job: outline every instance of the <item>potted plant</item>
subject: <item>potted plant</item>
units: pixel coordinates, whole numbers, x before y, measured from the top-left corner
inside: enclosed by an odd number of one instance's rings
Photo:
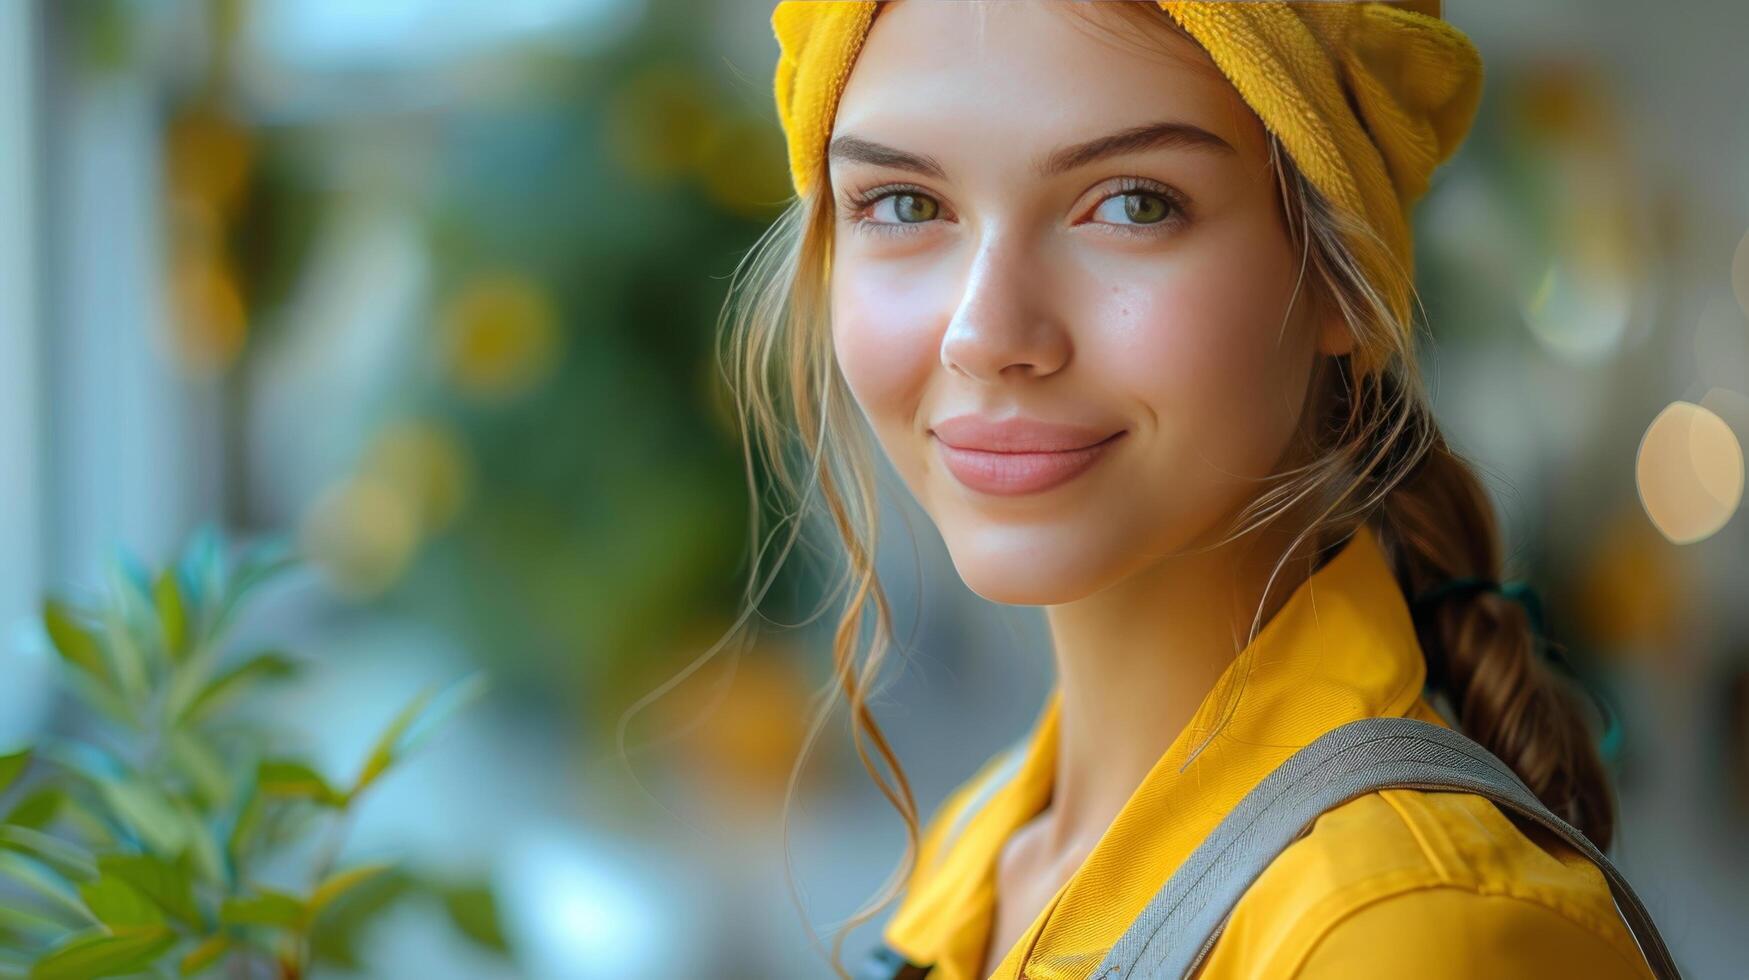
[[[485,692],[479,673],[412,697],[364,754],[355,773],[339,782],[286,751],[290,733],[268,729],[243,709],[310,665],[279,649],[234,649],[229,629],[259,587],[302,563],[280,537],[233,550],[210,526],[195,535],[178,559],[154,573],[125,556],[117,559],[98,600],[81,604],[50,597],[42,606],[43,627],[63,662],[66,690],[78,710],[22,748],[0,756],[0,976],[48,980],[138,975],[302,978],[319,965],[357,966],[356,941],[367,922],[402,896],[422,892],[440,897],[458,930],[492,950],[505,952],[489,889],[480,883],[430,880],[387,862],[342,865],[337,862],[351,817],[377,783],[450,715]],[[301,869],[296,887],[268,885],[261,872],[288,862]]]

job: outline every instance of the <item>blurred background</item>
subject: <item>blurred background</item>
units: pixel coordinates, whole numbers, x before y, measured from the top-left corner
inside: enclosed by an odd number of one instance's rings
[[[316,757],[344,767],[414,688],[482,668],[493,693],[364,805],[347,846],[491,881],[509,954],[493,957],[460,940],[437,910],[409,905],[371,929],[357,977],[827,976],[803,922],[825,936],[879,887],[903,850],[902,826],[865,778],[838,715],[804,769],[784,848],[783,793],[829,662],[821,625],[764,628],[739,657],[720,657],[629,722],[630,769],[615,744],[624,711],[706,651],[734,621],[746,572],[746,495],[738,440],[716,371],[714,328],[730,274],[790,192],[769,84],[776,53],[765,0],[0,0],[0,751],[58,723],[57,660],[39,626],[40,597],[96,580],[118,547],[161,562],[208,519],[237,535],[291,532],[321,572],[264,600],[246,628],[310,656],[320,668],[261,707],[306,737]],[[1422,205],[1417,223],[1430,378],[1447,432],[1484,470],[1503,513],[1512,570],[1542,587],[1553,625],[1619,708],[1622,823],[1614,853],[1693,976],[1740,971],[1739,928],[1749,900],[1749,522],[1740,512],[1749,387],[1749,5],[1693,0],[1669,18],[1628,0],[1452,1],[1446,16],[1473,36],[1489,64],[1485,100],[1473,135]],[[926,811],[1033,720],[1051,680],[1040,612],[994,607],[963,589],[929,525],[890,481],[882,568],[907,650],[877,708]],[[822,589],[818,564],[790,571],[764,610],[777,624],[805,620]]]

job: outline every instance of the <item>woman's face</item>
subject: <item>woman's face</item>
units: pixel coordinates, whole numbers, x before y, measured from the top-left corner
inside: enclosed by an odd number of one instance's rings
[[[838,365],[885,451],[943,535],[959,573],[973,590],[996,602],[1051,605],[1085,597],[1187,547],[1214,540],[1280,463],[1297,426],[1315,355],[1346,350],[1341,323],[1309,313],[1306,287],[1294,301],[1302,257],[1288,240],[1262,125],[1196,44],[1163,32],[1153,45],[1117,42],[1055,3],[898,3],[882,9],[854,66],[837,112],[829,163],[836,213],[830,316]]]

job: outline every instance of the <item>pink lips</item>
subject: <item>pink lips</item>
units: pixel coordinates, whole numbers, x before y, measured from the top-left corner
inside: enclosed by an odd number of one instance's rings
[[[1018,495],[1042,492],[1068,482],[1091,468],[1125,432],[1022,418],[994,420],[964,414],[938,423],[931,428],[947,468],[962,484],[973,490],[995,495]]]

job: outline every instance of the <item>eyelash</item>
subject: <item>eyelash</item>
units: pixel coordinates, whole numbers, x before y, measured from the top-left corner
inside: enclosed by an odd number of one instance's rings
[[[1146,178],[1122,177],[1115,191],[1099,199],[1093,206],[1094,211],[1112,198],[1144,193],[1162,198],[1172,210],[1169,216],[1155,223],[1122,225],[1105,222],[1095,222],[1110,229],[1113,234],[1146,237],[1156,237],[1176,228],[1189,219],[1189,208],[1182,194],[1170,186]],[[892,222],[872,221],[866,213],[885,198],[903,195],[924,197],[941,204],[932,194],[915,184],[891,183],[846,195],[852,211],[847,217],[855,228],[876,234],[902,237],[913,234],[931,222]]]

